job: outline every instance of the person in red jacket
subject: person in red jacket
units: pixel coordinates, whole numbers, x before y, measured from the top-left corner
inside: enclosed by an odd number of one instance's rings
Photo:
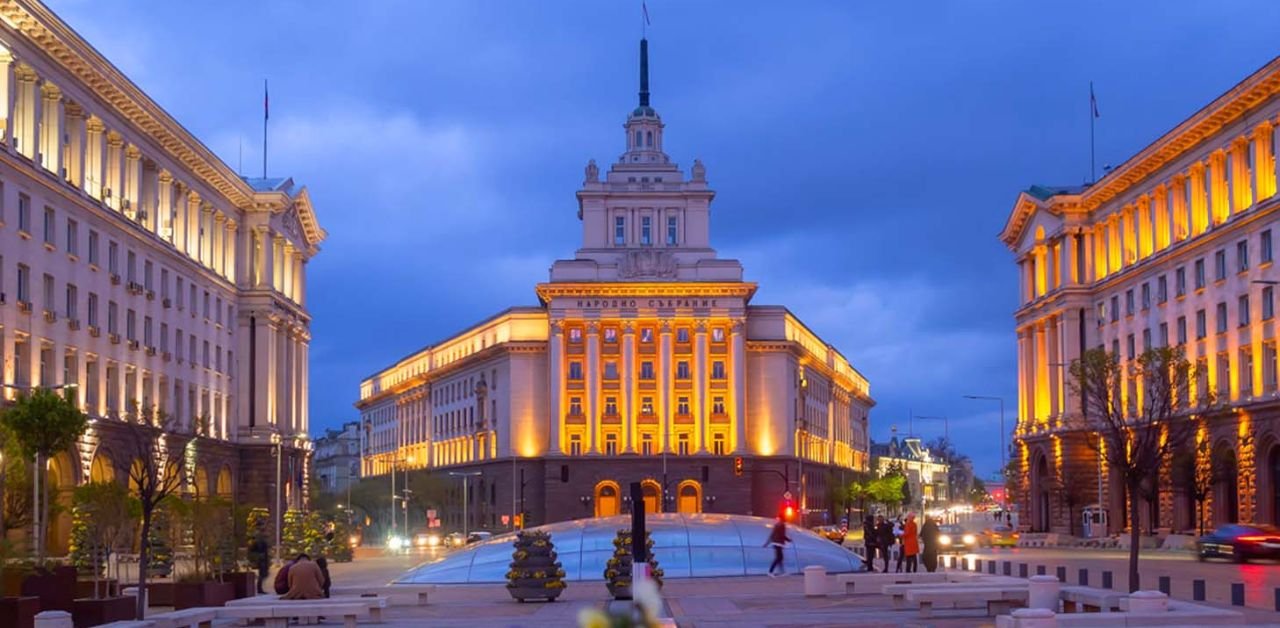
[[[917,526],[914,513],[910,513],[907,517],[906,522],[903,527],[902,545],[902,549],[906,559],[906,573],[913,573],[918,571],[919,538]]]

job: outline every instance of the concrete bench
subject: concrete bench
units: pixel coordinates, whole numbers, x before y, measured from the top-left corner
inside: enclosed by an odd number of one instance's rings
[[[858,587],[862,587],[864,591],[868,589],[875,591],[881,586],[888,584],[935,583],[943,583],[948,581],[948,573],[938,572],[918,572],[916,573],[845,573],[832,575],[835,586],[828,588],[832,591],[844,590],[846,594],[853,594]]]
[[[1026,606],[1029,595],[1028,589],[1008,586],[993,586],[981,588],[959,587],[914,589],[905,593],[906,602],[918,606],[920,616],[926,618],[931,617],[935,606],[946,608],[964,608],[973,603],[985,604],[986,616],[1009,614],[1014,607]]]
[[[1088,612],[1095,612],[1109,613],[1116,610],[1120,610],[1122,601],[1127,594],[1105,589],[1083,586],[1062,586],[1059,590],[1059,596],[1062,601],[1063,613]]]
[[[1029,584],[1027,580],[1003,582],[987,582],[975,580],[968,582],[912,584],[898,584],[882,585],[881,594],[891,597],[895,609],[905,608],[905,596],[910,591],[927,589],[940,590],[989,589],[995,587],[1005,587],[1023,589],[1029,588]]]
[[[276,607],[284,609],[292,609],[293,616],[327,616],[331,614],[326,610],[331,606],[352,604],[365,608],[373,622],[382,623],[382,611],[390,605],[387,596],[348,596],[312,599],[293,600],[279,599],[279,595],[269,594],[229,601],[223,608],[243,608]],[[318,611],[313,613],[302,614],[298,612],[305,609]]]
[[[1062,627],[1098,627],[1159,626],[1170,628],[1181,626],[1236,625],[1244,624],[1244,616],[1236,611],[1170,600],[1167,611],[1134,613],[1125,612],[1056,614],[1054,617],[1055,625]],[[999,616],[996,622],[997,628],[1020,628],[1025,624],[1019,623],[1015,617]]]
[[[318,600],[287,600],[268,605],[252,606],[219,607],[216,611],[219,619],[261,620],[266,628],[287,628],[291,618],[298,618],[302,620],[309,620],[320,616],[329,617],[342,617],[346,628],[355,628],[357,616],[373,613],[373,609],[366,605],[353,602],[346,602],[323,604],[311,604],[305,607],[298,606],[295,602],[314,602]]]
[[[145,621],[152,628],[209,628],[217,616],[216,608],[195,607],[171,612],[149,615]]]
[[[338,596],[385,596],[389,598],[392,606],[424,606],[428,604],[428,596],[435,591],[435,585],[391,584],[387,585],[359,586],[335,586],[330,589],[331,595]]]
[[[148,620],[122,620],[99,625],[98,628],[149,628],[152,626],[152,622]]]

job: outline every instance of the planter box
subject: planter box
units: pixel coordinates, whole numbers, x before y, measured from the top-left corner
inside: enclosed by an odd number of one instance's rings
[[[36,614],[41,611],[39,598],[35,597],[0,597],[0,625],[16,628],[33,628]]]
[[[235,589],[234,584],[227,582],[179,582],[173,584],[173,609],[180,610],[196,607],[220,607],[234,598]]]
[[[554,602],[559,595],[564,591],[563,587],[550,589],[539,586],[537,587],[506,587],[513,599],[523,603],[527,600],[544,600],[548,602]]]
[[[117,581],[113,579],[104,578],[97,581],[97,592],[95,595],[95,582],[91,579],[77,579],[75,597],[78,599],[83,598],[106,597],[114,597],[119,596],[119,587]]]
[[[76,589],[77,573],[75,567],[57,567],[52,571],[38,570],[24,579],[22,586],[22,595],[40,597],[41,611],[50,610],[61,610],[71,613],[73,609]]]
[[[256,595],[257,574],[254,572],[231,572],[224,574],[225,581],[233,584],[234,590],[234,599],[239,599],[249,597]]]
[[[117,621],[127,621],[136,619],[136,598],[131,596],[94,599],[74,599],[72,615],[75,628],[96,626]]]
[[[174,583],[170,581],[159,581],[157,582],[148,582],[147,587],[148,607],[156,606],[165,607],[174,607]]]
[[[22,595],[22,586],[25,579],[30,573],[28,570],[11,567],[0,569],[0,596],[11,597],[17,597]]]

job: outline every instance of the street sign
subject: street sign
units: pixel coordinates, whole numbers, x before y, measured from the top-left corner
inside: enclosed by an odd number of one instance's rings
[[[788,490],[784,492],[783,499],[786,500],[792,500],[793,498],[791,491]]]
[[[501,518],[501,522],[503,526],[509,525],[510,521],[510,516],[508,515],[502,515]]]
[[[436,519],[437,517],[437,511],[434,509],[428,509],[427,512],[427,518],[430,519]]]

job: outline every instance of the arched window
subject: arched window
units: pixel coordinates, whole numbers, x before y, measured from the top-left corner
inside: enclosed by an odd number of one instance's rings
[[[114,480],[115,473],[109,458],[102,450],[95,453],[91,463],[90,480],[93,482],[108,482]]]
[[[653,147],[653,136],[652,131],[646,131],[646,147]]]
[[[677,491],[677,513],[694,514],[701,512],[701,487],[696,481],[690,480],[686,480],[679,485]]]
[[[637,130],[635,133],[634,148],[638,148],[642,147],[642,138],[641,131]]]
[[[609,481],[603,481],[597,484],[595,492],[595,517],[606,517],[618,515],[620,512],[620,503],[619,487],[615,482]]]

